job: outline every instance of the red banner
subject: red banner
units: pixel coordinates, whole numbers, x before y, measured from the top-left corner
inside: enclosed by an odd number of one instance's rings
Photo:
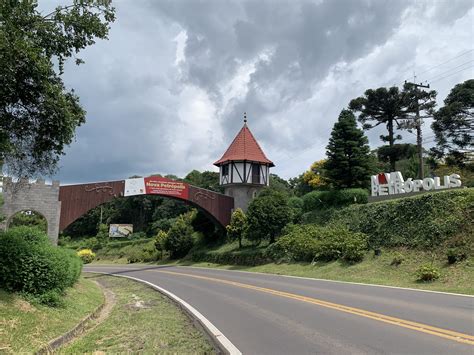
[[[156,194],[163,195],[185,199],[188,199],[189,195],[189,185],[185,183],[161,177],[144,177],[146,194]]]

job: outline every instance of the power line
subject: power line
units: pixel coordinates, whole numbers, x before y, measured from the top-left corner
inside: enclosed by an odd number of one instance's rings
[[[474,66],[469,66],[471,67],[464,68],[451,74],[445,76],[440,78],[433,81],[432,82],[432,83],[435,82],[442,80],[456,74],[471,68],[474,68]]]
[[[457,66],[440,73],[439,73],[433,77],[425,81],[430,81],[444,75],[445,74],[453,70],[461,67],[467,64],[474,62],[474,60],[470,60]]]
[[[439,64],[429,68],[418,74],[420,75],[425,73],[431,70],[441,66],[452,61],[454,61],[453,60],[465,55],[466,54],[471,52],[474,51],[474,49],[471,49],[459,55]]]

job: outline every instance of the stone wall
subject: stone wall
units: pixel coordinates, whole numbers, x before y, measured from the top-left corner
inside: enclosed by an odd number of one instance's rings
[[[12,182],[11,178],[4,178],[3,185],[3,193],[4,203],[2,208],[2,212],[4,219],[0,228],[7,229],[12,218],[17,212],[24,211],[33,211],[40,214],[46,219],[48,228],[47,232],[53,244],[57,245],[59,229],[61,206],[59,199],[59,181],[53,181],[51,185],[47,185],[44,180],[38,180],[34,183],[30,183],[26,180],[22,180],[16,183]]]

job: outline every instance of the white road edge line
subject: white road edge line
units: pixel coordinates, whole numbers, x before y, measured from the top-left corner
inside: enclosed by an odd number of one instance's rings
[[[364,283],[353,282],[347,281],[333,280],[316,278],[287,275],[270,273],[258,272],[239,270],[231,270],[215,268],[209,268],[196,266],[172,265],[176,267],[187,268],[192,268],[208,270],[214,270],[245,273],[251,274],[268,275],[275,276],[308,280],[312,280],[329,282],[336,283],[351,284],[364,286],[377,287],[396,289],[406,290],[411,291],[424,292],[457,296],[465,297],[474,298],[474,295],[447,292],[430,290],[418,289],[412,288],[383,285]],[[156,266],[161,266],[160,264]]]
[[[411,291],[432,293],[464,297],[474,298],[474,295],[447,292],[412,288],[383,285],[366,283],[362,283],[346,281],[325,279],[306,277],[279,274],[259,272],[240,270],[231,270],[219,268],[205,267],[195,266],[191,266],[167,264],[160,265],[154,264],[144,264],[138,266],[151,266],[157,267],[168,266],[182,268],[191,268],[207,270],[211,270],[242,273],[275,276],[308,280],[329,282],[334,283],[350,284],[373,287],[378,287],[396,289]],[[110,264],[94,264],[90,267],[104,267],[115,268],[120,267],[127,266],[129,265],[123,264],[118,264],[114,265]],[[134,269],[134,267],[129,267],[129,269]]]
[[[171,299],[184,309],[191,317],[198,321],[206,332],[217,344],[220,350],[226,354],[235,355],[242,355],[241,351],[214,325],[203,315],[199,311],[182,299],[169,291],[163,288],[145,280],[130,276],[113,274],[105,272],[95,271],[86,271],[84,272],[102,274],[118,277],[122,277],[141,282],[147,285]]]

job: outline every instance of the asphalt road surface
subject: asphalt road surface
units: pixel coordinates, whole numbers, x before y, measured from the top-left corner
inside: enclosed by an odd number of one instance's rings
[[[474,297],[336,282],[212,269],[169,266],[132,266],[128,265],[100,266],[85,266],[84,271],[96,271],[129,276],[148,281],[173,293],[187,302],[200,312],[210,321],[244,354],[383,354],[474,354]]]

